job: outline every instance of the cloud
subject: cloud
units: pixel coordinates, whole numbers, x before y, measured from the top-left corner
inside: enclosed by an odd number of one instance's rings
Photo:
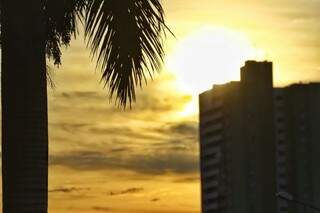
[[[74,187],[62,187],[58,188],[55,188],[48,191],[50,193],[54,193],[56,192],[61,193],[59,192],[64,193],[70,193],[78,191],[86,191],[90,190],[90,188],[86,188]]]
[[[141,91],[137,93],[137,97],[138,101],[133,103],[131,109],[123,110],[117,107],[112,103],[107,104],[109,99],[104,92],[90,91],[73,91],[56,93],[51,97],[52,109],[60,111],[63,107],[66,110],[84,110],[89,111],[92,113],[99,113],[100,115],[107,114],[114,116],[125,114],[126,116],[135,114],[136,116],[138,112],[140,116],[148,113],[149,112],[158,113],[162,113],[171,111],[180,110],[184,105],[192,100],[192,98],[190,95],[175,93],[171,93],[167,92],[160,95],[155,95],[152,93],[160,92],[155,88],[151,87],[146,91]]]
[[[179,134],[186,135],[190,135],[192,136],[197,135],[198,131],[198,124],[195,122],[185,122],[183,123],[173,124],[170,128],[171,131],[176,133]]]
[[[100,99],[101,97],[98,92],[94,91],[74,91],[70,92],[61,92],[59,96],[66,99],[86,99],[84,100],[88,101],[88,99]]]
[[[112,191],[108,194],[111,196],[123,195],[128,194],[134,194],[139,193],[145,190],[143,189],[145,188],[139,187],[141,188],[134,187],[132,188],[130,188],[117,192]]]
[[[186,153],[162,152],[158,150],[154,152],[142,154],[132,154],[119,157],[110,155],[109,156],[102,152],[85,151],[77,152],[72,152],[54,155],[50,157],[50,165],[58,165],[82,171],[103,170],[127,170],[143,174],[153,174],[151,175],[170,173],[185,174],[198,172],[198,156]]]
[[[111,208],[102,206],[92,206],[92,209],[96,211],[104,212],[108,212],[111,211]]]
[[[157,202],[161,200],[158,198],[154,198],[149,201],[153,202]]]
[[[135,113],[140,111],[143,112],[150,111],[154,113],[156,113],[167,112],[181,109],[184,105],[192,100],[192,96],[188,95],[176,94],[171,94],[151,95],[147,93],[140,95],[143,97],[140,97],[138,102],[133,106],[132,111],[133,112]]]
[[[80,122],[68,122],[62,121],[64,122],[49,123],[50,126],[56,128],[57,128],[70,133],[75,133],[84,130],[94,124],[90,123]]]
[[[157,141],[162,139],[159,135],[155,135],[153,131],[144,130],[137,127],[121,126],[122,127],[108,126],[102,126],[98,127],[93,127],[88,130],[90,134],[97,135],[112,135],[122,137],[127,137],[133,139],[140,140]]]
[[[195,176],[191,176],[179,178],[176,179],[172,182],[179,183],[185,183],[196,182],[200,182],[200,176],[198,175],[193,175]]]
[[[76,133],[80,132],[95,135],[95,136],[99,135],[103,136],[106,135],[126,137],[145,140],[154,141],[160,141],[164,139],[163,136],[168,136],[172,137],[172,135],[180,137],[184,137],[197,138],[198,130],[198,123],[186,121],[187,122],[169,123],[164,123],[161,127],[153,128],[146,128],[126,125],[118,126],[111,121],[110,124],[100,125],[92,123],[78,122],[79,123],[69,122],[61,122],[51,123],[50,125],[61,130],[72,133]]]
[[[118,148],[113,148],[109,150],[110,153],[114,153],[127,152],[131,151],[132,149],[128,147],[120,147]]]
[[[156,152],[160,149],[165,152],[191,152],[195,153],[197,149],[198,133],[198,123],[191,121],[169,122],[149,123],[145,122],[139,122],[139,125],[134,125],[128,121],[120,126],[117,122],[104,123],[96,122],[97,123],[83,122],[79,122],[75,123],[62,121],[51,123],[56,128],[52,130],[53,133],[51,138],[65,147],[69,147],[69,150],[60,149],[59,152],[75,150],[74,144],[78,151],[96,151],[111,155],[121,154],[129,151],[132,154],[138,154],[142,152]]]
[[[198,137],[198,124],[197,122],[189,121],[185,121],[183,122],[174,122],[165,124],[165,125],[158,129],[159,132],[166,135],[170,135],[171,138],[174,138],[174,140],[178,141],[182,139],[189,139],[193,141],[191,142],[196,142]]]
[[[182,210],[178,210],[174,208],[175,206],[171,207],[175,210],[169,209],[136,209],[129,211],[132,213],[199,213],[199,211],[197,210],[187,210],[189,209]]]

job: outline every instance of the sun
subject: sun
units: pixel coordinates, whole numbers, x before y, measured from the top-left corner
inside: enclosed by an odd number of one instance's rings
[[[240,72],[239,70],[246,60],[256,58],[261,53],[255,49],[245,34],[224,28],[219,28],[207,27],[196,31],[178,42],[171,53],[166,59],[166,65],[169,71],[173,72],[176,77],[177,83],[179,88],[188,93],[196,97],[199,93],[211,88],[213,84],[218,84],[225,83],[232,80],[239,80]]]
[[[166,66],[168,70],[174,74],[178,89],[188,94],[192,95],[192,99],[178,114],[184,117],[195,116],[198,112],[198,94],[211,88],[213,84],[220,84],[235,80],[239,80],[240,76],[240,67],[243,66],[245,61],[250,59],[261,60],[264,58],[264,51],[254,47],[248,38],[245,33],[240,32],[220,27],[204,27],[186,36],[180,40],[178,39],[176,44],[173,48],[173,50],[166,59]]]

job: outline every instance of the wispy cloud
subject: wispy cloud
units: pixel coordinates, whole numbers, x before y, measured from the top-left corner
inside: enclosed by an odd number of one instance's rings
[[[90,190],[89,186],[88,188],[74,187],[59,187],[61,188],[56,188],[48,190],[49,193],[57,193],[55,192],[62,193],[69,193],[81,191],[88,191]]]
[[[158,175],[169,173],[185,174],[198,172],[198,160],[196,156],[190,154],[180,153],[163,153],[135,154],[129,155],[126,157],[108,156],[104,153],[100,152],[84,151],[83,152],[63,153],[65,154],[50,156],[50,165],[57,165],[67,167],[72,169],[85,171],[104,170],[111,170],[115,169],[122,170],[127,170],[147,175],[147,174]]]
[[[124,189],[126,190],[118,191],[119,192],[113,191],[109,192],[109,195],[112,196],[123,195],[130,194],[134,194],[139,193],[145,190],[143,189],[145,188],[139,187],[131,187],[133,188]]]
[[[180,177],[174,180],[174,182],[179,183],[188,183],[193,182],[198,183],[200,182],[200,178],[199,174],[196,175],[184,177]]]
[[[154,198],[149,201],[153,202],[157,202],[161,200],[158,198]]]
[[[92,209],[96,211],[103,212],[110,212],[111,210],[111,208],[103,206],[92,206]]]

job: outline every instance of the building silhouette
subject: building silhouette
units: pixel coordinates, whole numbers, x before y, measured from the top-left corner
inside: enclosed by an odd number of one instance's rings
[[[277,169],[278,191],[287,191],[299,200],[312,204],[316,206],[320,206],[320,172],[318,163],[320,162],[320,83],[312,83],[308,84],[296,84],[283,88],[275,88],[275,104],[276,118],[275,122],[276,126],[277,164]],[[280,200],[279,203],[280,212],[307,213],[313,211],[310,209],[305,209],[300,205],[289,203],[284,200]]]
[[[269,177],[276,177],[275,144],[274,125],[272,71],[272,63],[268,62],[263,62],[247,61],[244,67],[241,68],[241,82],[232,82],[222,85],[215,85],[213,89],[205,92],[200,95],[200,139],[202,206],[202,213],[221,212],[235,212],[244,213],[251,212],[268,213],[276,211],[277,201],[275,196],[276,192],[276,182],[274,178]]]
[[[200,94],[199,100],[200,108],[200,153],[202,208],[203,213],[221,212],[254,213],[287,212],[304,213],[304,209],[280,199],[275,196],[278,191],[285,191],[291,193],[297,197],[314,204],[320,203],[320,172],[317,168],[317,162],[320,162],[320,102],[320,84],[316,83],[308,84],[297,84],[282,88],[273,88],[272,75],[272,62],[266,62],[247,61],[241,69],[241,80],[221,85],[214,85],[212,89]]]

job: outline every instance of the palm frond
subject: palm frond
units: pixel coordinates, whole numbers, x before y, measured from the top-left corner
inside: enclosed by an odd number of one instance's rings
[[[61,46],[68,46],[71,40],[72,36],[76,36],[77,32],[77,21],[79,21],[81,17],[81,14],[86,4],[86,0],[46,0],[44,9],[46,20],[46,51],[47,57],[54,60],[54,64],[59,65],[61,64]]]
[[[163,14],[164,12],[159,0],[90,0],[87,5],[85,19],[85,35],[93,56],[97,56],[97,66],[102,69],[102,79],[104,82],[104,86],[108,88],[110,98],[115,96],[117,103],[124,107],[136,99],[135,92],[137,86],[141,87],[143,82],[146,82],[146,73],[152,78],[153,73],[160,70],[164,55],[163,48],[162,36],[165,32],[166,28]]]

